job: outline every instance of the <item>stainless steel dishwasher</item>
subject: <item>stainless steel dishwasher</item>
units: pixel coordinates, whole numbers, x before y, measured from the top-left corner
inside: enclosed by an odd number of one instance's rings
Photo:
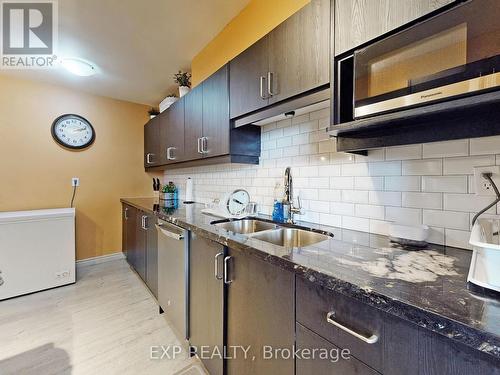
[[[156,226],[158,234],[158,300],[160,305],[177,334],[179,339],[187,340],[187,279],[188,275],[187,270],[188,265],[187,248],[187,230],[162,220],[158,220]]]

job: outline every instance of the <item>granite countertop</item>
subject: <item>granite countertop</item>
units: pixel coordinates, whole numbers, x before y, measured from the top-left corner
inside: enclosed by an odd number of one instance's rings
[[[129,198],[121,201],[141,209],[156,213],[159,217],[232,248],[250,252],[258,257],[297,274],[321,286],[344,294],[438,333],[492,356],[494,360],[500,360],[500,299],[472,292],[468,289],[466,280],[472,252],[466,250],[429,244],[425,250],[409,251],[390,243],[388,237],[308,223],[298,223],[304,226],[333,233],[333,238],[313,245],[300,248],[284,248],[243,235],[227,231],[209,223],[219,219],[201,213],[204,204],[181,205],[176,209],[160,207],[154,198]]]

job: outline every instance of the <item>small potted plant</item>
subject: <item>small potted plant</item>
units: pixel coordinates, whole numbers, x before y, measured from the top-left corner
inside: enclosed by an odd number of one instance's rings
[[[152,119],[158,115],[159,113],[159,111],[152,107],[148,112],[149,116],[150,114],[150,119]]]
[[[180,97],[184,96],[186,94],[190,91],[191,83],[190,81],[191,77],[191,73],[190,73],[179,71],[178,73],[174,74],[174,82],[178,84],[179,86],[179,93]]]
[[[176,102],[178,98],[177,98],[176,94],[172,93],[170,94],[168,94],[164,100],[160,103],[160,112],[162,112],[167,109],[174,103]]]

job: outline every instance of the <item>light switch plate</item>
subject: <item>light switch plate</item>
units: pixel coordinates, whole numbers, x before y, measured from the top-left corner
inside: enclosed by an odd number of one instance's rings
[[[475,191],[476,195],[487,196],[497,196],[490,182],[481,175],[484,173],[492,173],[492,179],[500,190],[500,166],[483,166],[481,167],[474,167],[474,173]]]

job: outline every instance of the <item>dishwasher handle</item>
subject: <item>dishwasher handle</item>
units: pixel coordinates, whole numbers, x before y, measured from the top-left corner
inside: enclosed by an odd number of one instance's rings
[[[156,227],[159,232],[168,237],[179,241],[184,239],[184,234],[182,233],[176,233],[171,231],[165,230],[167,229],[162,228],[161,224],[155,224]]]

